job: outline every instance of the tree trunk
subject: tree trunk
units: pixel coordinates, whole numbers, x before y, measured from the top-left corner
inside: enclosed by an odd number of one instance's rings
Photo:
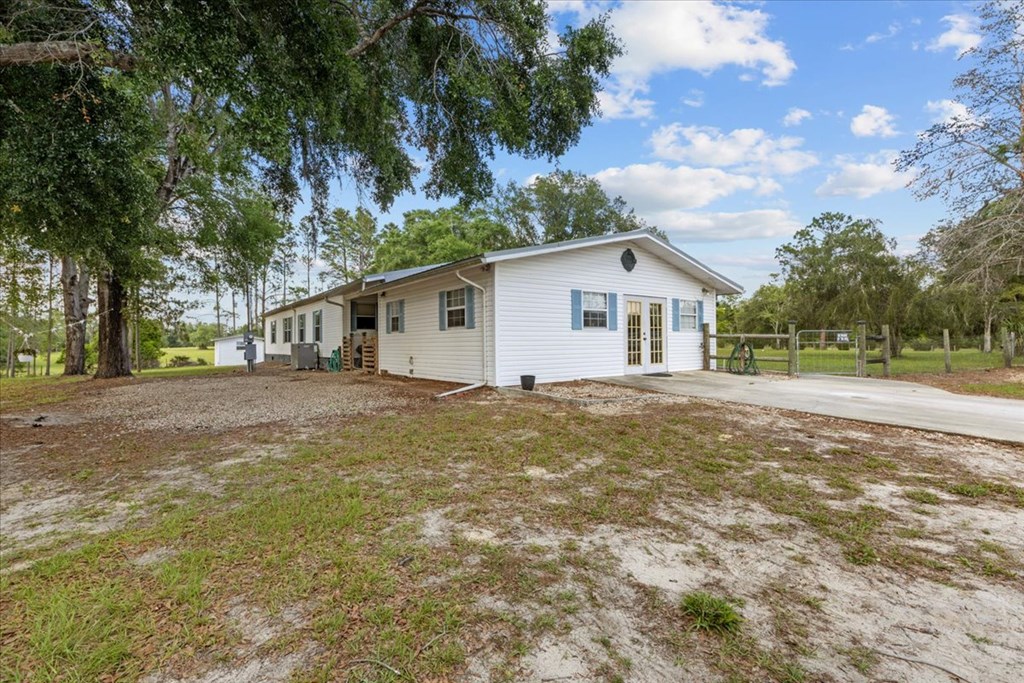
[[[267,288],[268,270],[265,266],[262,272],[260,298],[259,307],[260,305],[259,314],[259,327],[262,332],[264,325],[266,306]]]
[[[89,302],[89,274],[87,268],[79,264],[71,256],[63,256],[61,260],[61,280],[66,334],[64,375],[84,375],[86,371],[86,324]]]
[[[994,315],[988,310],[986,310],[985,319],[983,351],[985,353],[992,353],[992,328],[994,320]]]
[[[51,363],[53,328],[53,315],[54,311],[53,298],[54,268],[54,261],[52,255],[48,257],[49,273],[47,285],[47,319],[48,323],[46,352],[45,375],[50,377],[51,371]]]
[[[136,293],[135,304],[135,316],[134,327],[135,333],[134,337],[135,341],[135,350],[136,366],[137,370],[141,372],[143,369],[143,359],[141,355],[141,314],[140,293]]]
[[[13,378],[15,375],[16,362],[15,343],[15,337],[16,331],[12,322],[9,327],[8,338],[6,353],[5,375]]]
[[[126,296],[123,284],[113,272],[105,272],[98,280],[99,333],[98,338],[99,354],[96,378],[108,378],[132,376],[129,347],[127,343],[127,326],[124,317],[124,307]]]

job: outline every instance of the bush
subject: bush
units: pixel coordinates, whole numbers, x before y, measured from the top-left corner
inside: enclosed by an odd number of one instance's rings
[[[910,341],[909,345],[912,350],[917,351],[931,351],[935,349],[935,345],[932,340],[926,337],[920,337]]]
[[[721,633],[738,633],[744,618],[737,611],[730,600],[717,597],[705,592],[694,592],[684,596],[681,605],[682,612],[693,619],[692,629]]]
[[[201,364],[186,355],[175,355],[167,362],[167,367],[188,367]]]
[[[196,365],[200,366],[204,366],[208,365],[208,362],[203,358],[197,358],[196,361]]]

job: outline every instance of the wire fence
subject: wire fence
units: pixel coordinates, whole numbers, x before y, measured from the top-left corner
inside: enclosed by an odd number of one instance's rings
[[[856,330],[832,330],[827,332],[823,341],[820,331],[803,331],[798,334],[798,362],[799,374],[829,374],[852,375],[856,374]],[[946,369],[943,335],[923,335],[893,341],[891,371],[892,375],[945,373]],[[980,336],[950,336],[950,370],[954,372],[1003,368],[1006,362],[1001,335],[994,335],[991,341],[991,352],[984,352],[984,338]],[[786,340],[752,340],[747,342],[751,345],[757,357],[786,356]],[[714,364],[719,369],[726,369],[728,357],[737,343],[736,339],[725,338],[718,341],[712,352],[720,358]],[[1024,339],[1016,338],[1010,366],[1024,369]],[[881,356],[881,343],[869,331],[866,342],[867,356],[874,358]],[[758,360],[761,370],[786,372],[786,363],[762,363]],[[870,364],[866,369],[868,376],[881,376],[884,370],[880,364]]]

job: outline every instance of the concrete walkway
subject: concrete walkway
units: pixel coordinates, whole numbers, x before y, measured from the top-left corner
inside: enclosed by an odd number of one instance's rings
[[[694,371],[663,377],[633,375],[602,379],[601,381],[674,394],[792,410],[854,420],[1020,443],[1024,444],[1024,401],[953,394],[940,389],[916,383],[863,378],[809,375],[794,379],[772,376],[738,376],[723,372]]]

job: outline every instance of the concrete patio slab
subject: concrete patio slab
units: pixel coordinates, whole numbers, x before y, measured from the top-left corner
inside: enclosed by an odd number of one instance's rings
[[[966,396],[915,383],[879,379],[810,375],[794,379],[775,376],[738,376],[723,372],[693,371],[662,377],[635,375],[605,378],[601,381],[673,394],[800,411],[815,414],[1024,444],[1024,401],[987,397]]]

